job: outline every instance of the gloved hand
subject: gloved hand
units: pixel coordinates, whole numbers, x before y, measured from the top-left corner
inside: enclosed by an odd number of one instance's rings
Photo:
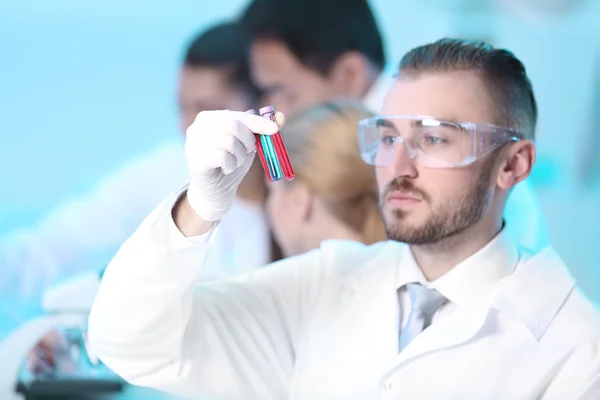
[[[190,176],[190,182],[187,193],[188,202],[194,211],[205,221],[217,221],[228,211],[233,202],[239,185],[251,166],[256,153],[254,133],[271,135],[277,133],[285,121],[282,113],[276,113],[277,124],[263,117],[243,112],[225,110],[223,111],[204,111],[198,114],[193,124],[187,129],[185,149]]]

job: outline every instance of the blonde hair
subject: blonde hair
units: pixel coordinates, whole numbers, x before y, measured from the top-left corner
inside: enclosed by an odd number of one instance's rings
[[[374,168],[363,161],[359,153],[358,132],[358,122],[374,115],[357,102],[327,102],[301,111],[288,120],[281,132],[296,174],[296,179],[300,181],[316,196],[322,200],[334,216],[358,233],[366,245],[387,239],[379,207],[378,190]]]

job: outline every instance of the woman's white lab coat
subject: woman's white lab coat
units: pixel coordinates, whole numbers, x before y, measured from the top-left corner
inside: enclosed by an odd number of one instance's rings
[[[184,185],[189,179],[182,140],[177,140],[166,144],[157,150],[131,162],[102,181],[87,195],[64,204],[40,223],[37,227],[16,231],[5,238],[0,238],[0,300],[11,313],[21,318],[34,314],[39,310],[28,311],[23,308],[30,304],[37,304],[46,289],[64,280],[93,271],[101,271],[123,243],[157,204],[175,190]],[[271,258],[271,242],[268,225],[262,208],[236,198],[230,211],[223,219],[223,226],[209,255],[208,266],[204,272],[204,279],[219,278],[245,272],[265,265]]]
[[[597,311],[574,287],[573,280],[556,254],[549,249],[518,265],[516,272],[496,285],[488,298],[469,307],[460,308],[424,331],[408,348],[398,355],[398,307],[396,279],[402,244],[388,242],[368,247],[350,242],[325,242],[321,249],[235,279],[195,286],[206,246],[192,245],[175,229],[168,204],[158,208],[124,246],[108,268],[89,321],[89,337],[93,347],[106,364],[130,382],[200,399],[427,399],[600,400],[600,319]]]

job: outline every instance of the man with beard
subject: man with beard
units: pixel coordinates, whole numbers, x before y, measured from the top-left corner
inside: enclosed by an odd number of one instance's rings
[[[254,157],[253,133],[272,134],[280,128],[268,120],[236,111],[201,112],[188,132],[186,150],[190,156],[190,187],[160,205],[121,249],[108,268],[89,321],[89,339],[102,360],[130,382],[196,398],[295,399],[451,398],[456,399],[600,399],[600,314],[577,289],[561,259],[549,247],[532,256],[507,235],[502,214],[510,190],[529,175],[535,159],[534,133],[537,116],[536,101],[523,64],[511,53],[483,43],[446,39],[411,50],[401,61],[399,74],[383,106],[384,116],[365,119],[360,124],[361,155],[366,162],[376,167],[382,210],[390,241],[370,246],[347,241],[324,242],[319,249],[238,278],[209,284],[195,284],[210,238]]]

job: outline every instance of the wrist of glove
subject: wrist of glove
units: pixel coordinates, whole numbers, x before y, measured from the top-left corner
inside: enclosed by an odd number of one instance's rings
[[[235,198],[239,184],[244,176],[240,170],[236,170],[238,176],[232,177],[239,182],[231,182],[226,186],[216,179],[196,178],[190,181],[187,191],[187,199],[189,204],[196,214],[206,221],[218,221],[231,207]],[[250,165],[253,158],[248,157]]]

